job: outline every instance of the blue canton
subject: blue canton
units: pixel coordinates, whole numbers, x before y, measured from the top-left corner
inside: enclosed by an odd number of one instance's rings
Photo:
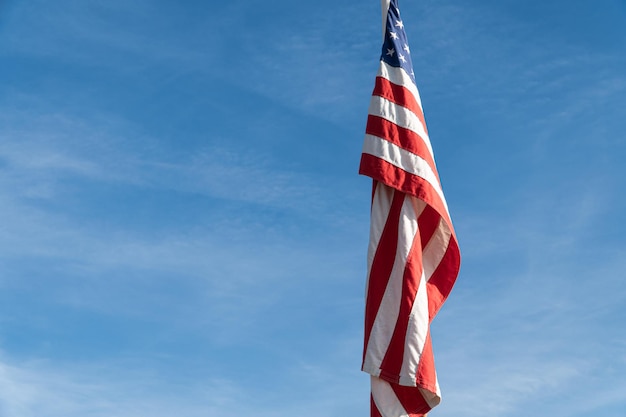
[[[391,66],[403,68],[407,74],[409,74],[415,84],[413,67],[407,37],[404,29],[404,25],[400,17],[400,12],[397,4],[397,0],[391,0],[389,10],[387,16],[385,38],[382,49],[381,60]]]

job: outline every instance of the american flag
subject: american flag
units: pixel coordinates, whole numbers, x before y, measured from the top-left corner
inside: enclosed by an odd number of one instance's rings
[[[414,76],[411,54],[397,0],[382,0],[384,28],[384,37],[380,65],[370,106],[359,173],[373,178],[370,239],[368,253],[364,349],[362,370],[371,375],[371,417],[423,416],[440,402],[441,396],[436,374],[429,327],[432,320],[446,299],[454,284],[460,267],[460,252],[437,171]]]

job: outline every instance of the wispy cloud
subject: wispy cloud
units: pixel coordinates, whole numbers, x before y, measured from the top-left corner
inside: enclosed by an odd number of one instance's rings
[[[333,370],[316,364],[293,364],[290,372],[284,372],[280,378],[270,372],[255,381],[243,379],[234,380],[212,374],[211,370],[177,372],[173,375],[134,362],[131,369],[126,362],[53,362],[43,359],[18,360],[3,354],[0,363],[0,409],[6,417],[42,416],[46,417],[101,416],[115,415],[124,417],[184,415],[189,416],[233,416],[252,413],[265,417],[272,417],[296,413],[305,417],[319,415],[340,416],[357,408],[365,412],[367,404],[359,399],[367,395],[366,376],[356,370],[347,373],[341,364]],[[333,352],[330,359],[339,361],[344,359]],[[275,369],[283,368],[279,363]]]
[[[62,114],[49,113],[37,103],[41,110],[25,112],[6,110],[2,117],[4,126],[0,134],[7,139],[0,147],[0,155],[5,173],[5,187],[15,184],[13,192],[28,192],[29,188],[47,184],[51,187],[72,179],[84,179],[204,194],[212,197],[286,208],[297,203],[312,208],[319,199],[320,188],[310,174],[287,170],[278,164],[271,152],[238,149],[227,145],[227,140],[218,141],[212,139],[202,148],[172,158],[167,147],[157,145],[157,140],[146,136],[138,129],[113,115],[90,115],[88,119],[68,113]]]
[[[86,415],[135,417],[147,415],[162,416],[177,414],[192,416],[203,416],[234,415],[234,410],[241,409],[244,393],[231,381],[217,378],[213,379],[208,378],[203,382],[162,382],[163,376],[148,370],[125,370],[114,364],[65,364],[61,366],[42,360],[20,361],[3,356],[0,366],[0,409],[6,417],[28,417],[32,416],[65,417]]]
[[[347,267],[341,265],[339,252],[332,256],[310,249],[323,239],[327,246],[340,244],[311,231],[305,240],[300,238],[304,228],[300,223],[324,223],[320,217],[332,215],[331,225],[349,230],[353,226],[351,217],[341,218],[341,207],[328,197],[311,174],[276,163],[270,152],[252,151],[242,152],[218,141],[196,149],[171,155],[167,145],[144,135],[130,123],[114,116],[93,112],[87,117],[70,110],[61,114],[49,111],[42,102],[28,97],[31,112],[9,109],[2,114],[3,125],[0,136],[10,139],[1,144],[0,212],[4,221],[0,245],[5,260],[0,281],[11,288],[45,288],[49,298],[65,306],[116,315],[137,316],[151,315],[176,322],[198,310],[207,318],[197,320],[194,326],[210,326],[214,334],[227,338],[239,337],[231,324],[236,322],[239,329],[255,325],[254,314],[265,311],[286,298],[309,277],[318,275],[317,281],[329,281]],[[162,195],[171,196],[162,203],[172,204],[173,216],[188,216],[198,203],[205,208],[202,214],[193,214],[193,221],[163,222],[146,229],[132,220],[138,216],[127,205],[144,196]],[[25,262],[33,264],[26,281],[19,266]],[[180,306],[175,295],[186,294],[187,302]],[[163,289],[172,286],[179,288],[171,297]],[[262,297],[256,295],[269,287],[274,288]],[[216,200],[226,206],[222,209],[213,206]],[[153,207],[147,207],[147,213],[154,213]],[[185,201],[196,201],[188,207]]]

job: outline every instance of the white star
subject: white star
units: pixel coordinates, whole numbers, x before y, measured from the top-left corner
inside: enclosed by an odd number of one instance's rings
[[[395,49],[391,48],[392,49],[387,49],[387,53],[386,55],[393,57],[393,56],[395,53]]]
[[[399,38],[398,35],[394,32],[390,32],[390,34],[391,38],[395,40]]]
[[[410,49],[408,45],[409,44],[405,44],[403,48],[406,52],[410,54]]]
[[[402,54],[399,54],[398,57],[403,63],[406,63],[406,59],[405,58]]]
[[[400,28],[401,29],[403,29],[404,26],[402,21],[400,20],[398,20],[395,25],[396,26]]]

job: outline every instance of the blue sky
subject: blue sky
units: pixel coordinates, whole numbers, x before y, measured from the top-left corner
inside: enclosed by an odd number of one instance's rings
[[[360,370],[365,259],[369,228],[370,180],[357,175],[366,115],[380,51],[380,13],[378,1],[258,1],[198,2],[65,0],[0,1],[0,371],[0,415],[4,417],[145,416],[368,416],[370,380]],[[456,286],[432,328],[443,401],[432,416],[622,416],[626,405],[626,240],[626,167],[626,1],[405,0],[400,2],[439,171],[461,245],[463,264]]]

